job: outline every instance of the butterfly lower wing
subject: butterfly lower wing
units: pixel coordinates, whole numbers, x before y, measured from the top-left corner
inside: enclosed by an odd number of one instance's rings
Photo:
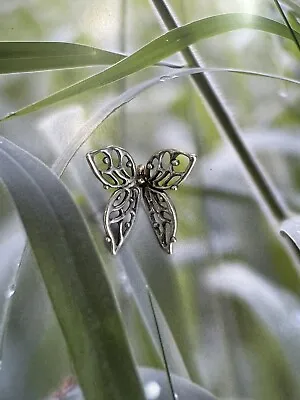
[[[136,174],[136,166],[130,154],[122,148],[117,146],[109,146],[104,148],[89,152],[86,154],[86,158],[94,174],[102,183],[105,189],[112,188],[119,188],[127,186],[134,181]]]
[[[165,150],[162,150],[152,156],[147,163],[145,167],[145,174],[149,185],[154,188],[159,190],[176,189],[181,182],[185,180],[191,171],[196,161],[196,156],[193,154],[186,153],[173,149],[169,149]]]
[[[146,210],[152,227],[160,245],[168,254],[172,254],[172,248],[173,244],[176,240],[177,220],[176,212],[174,207],[169,197],[165,192],[159,191],[149,187],[143,187],[143,198]]]
[[[134,223],[140,199],[140,193],[141,191],[139,187],[134,186],[129,188],[127,187],[116,190],[112,195],[105,210],[104,217],[104,226],[106,234],[106,239],[111,245],[111,252],[115,255],[122,245],[129,234]]]

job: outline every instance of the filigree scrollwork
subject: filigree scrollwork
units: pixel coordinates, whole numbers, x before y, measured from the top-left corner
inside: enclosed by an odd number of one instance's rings
[[[177,218],[175,209],[169,197],[166,193],[154,189],[149,187],[143,187],[143,198],[144,202],[151,225],[160,245],[167,253],[172,254],[172,248],[173,244],[176,240]]]
[[[104,226],[106,233],[106,240],[111,246],[111,250],[113,254],[116,254],[131,230],[136,217],[136,214],[140,198],[140,188],[135,186],[128,188],[122,188],[115,191],[111,197],[105,210],[104,217]]]
[[[142,192],[145,208],[151,224],[160,245],[167,253],[171,254],[177,227],[176,211],[169,197],[165,191],[169,189],[177,189],[178,185],[187,178],[196,161],[195,155],[182,152],[172,149],[163,150],[153,155],[145,165],[136,166],[133,159],[127,151],[117,146],[109,146],[105,148],[90,152],[86,156],[87,160],[95,175],[102,183],[105,189],[112,188],[118,189],[112,194],[104,214],[104,226],[106,234],[106,240],[110,243],[112,253],[116,254],[129,234],[134,223]]]
[[[145,172],[147,180],[152,187],[163,190],[170,189],[177,189],[178,185],[185,179],[186,179],[194,165],[196,160],[196,155],[185,153],[172,149],[163,150],[153,155],[147,163],[146,166]]]
[[[125,150],[120,147],[114,146],[108,146],[108,147],[87,153],[86,157],[89,164],[97,178],[101,181],[105,189],[112,188],[118,188],[127,186],[135,180],[136,172],[136,166],[130,154]]]

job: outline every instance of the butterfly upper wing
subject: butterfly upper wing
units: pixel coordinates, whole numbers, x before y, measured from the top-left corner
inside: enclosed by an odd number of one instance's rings
[[[164,192],[146,186],[143,189],[143,198],[146,209],[150,222],[160,245],[168,254],[172,254],[172,246],[176,239],[175,237],[177,228],[177,221],[176,212],[174,207],[168,195]]]
[[[177,190],[177,186],[185,179],[186,179],[194,165],[196,160],[196,156],[192,154],[186,153],[173,149],[169,149],[160,151],[152,156],[146,165],[145,170],[146,179],[150,186],[156,189],[164,190],[172,188]]]
[[[111,250],[113,254],[116,254],[119,249],[128,235],[134,223],[140,199],[140,188],[136,186],[128,187],[117,189],[112,195],[105,210],[104,217],[104,227],[107,235],[106,239],[111,245]]]
[[[114,146],[108,146],[108,147],[87,153],[86,157],[89,164],[95,175],[102,183],[105,189],[126,187],[134,181],[136,174],[136,166],[133,159],[127,151],[120,147]]]

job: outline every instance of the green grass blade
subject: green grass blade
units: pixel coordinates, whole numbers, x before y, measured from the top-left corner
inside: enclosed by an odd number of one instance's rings
[[[296,253],[300,260],[300,218],[299,216],[295,216],[285,220],[282,224],[280,228],[280,232],[283,237],[287,239],[287,241],[291,244],[297,249]]]
[[[0,138],[0,175],[8,189],[16,205],[25,228],[55,312],[59,322],[80,384],[87,400],[123,400],[124,396],[136,400],[144,400],[143,391],[136,373],[113,294],[102,265],[82,216],[62,182],[41,162],[4,138]]]
[[[132,251],[124,249],[120,257],[131,285],[136,303],[147,330],[157,353],[162,362],[161,345],[158,339],[156,325],[153,319],[153,314],[149,300],[147,286],[147,281]],[[156,311],[156,315],[164,342],[165,349],[167,353],[168,361],[171,371],[182,377],[189,378],[189,374],[169,326],[167,321],[154,295],[152,293],[152,300]]]
[[[252,76],[262,77],[270,79],[275,79],[284,82],[300,85],[300,81],[282,76],[254,71],[241,70],[228,68],[186,68],[175,73],[167,74],[145,81],[134,86],[115,98],[101,109],[80,128],[70,143],[66,148],[63,153],[55,162],[52,168],[57,175],[61,176],[74,156],[89,138],[101,123],[102,123],[119,108],[135,99],[138,95],[157,84],[165,84],[175,79],[188,76],[207,72],[212,73],[234,73]]]
[[[300,51],[300,43],[293,29],[290,24],[288,19],[285,14],[278,0],[274,0],[275,5],[277,8],[285,23],[290,32],[291,36],[291,37],[295,43],[299,51]]]
[[[300,16],[300,5],[298,4],[293,0],[283,0],[280,2],[286,5],[298,16]]]
[[[217,93],[207,76],[203,74],[200,74],[191,76],[198,90],[198,93],[204,97],[209,108],[210,113],[215,117],[231,145],[234,149],[242,164],[246,173],[256,188],[257,193],[262,204],[269,210],[269,214],[276,220],[282,220],[287,217],[288,212],[284,203],[269,181],[268,177],[264,173],[261,167],[244,142],[239,131],[239,128],[231,116],[227,108],[225,103]],[[172,30],[178,26],[174,15],[171,11],[167,1],[163,0],[151,0],[167,28]],[[201,67],[198,62],[197,58],[191,49],[188,47],[181,51],[181,53],[187,63],[193,67]]]
[[[125,55],[78,44],[58,42],[0,42],[0,74],[40,71],[100,65],[108,65],[116,63],[126,57]]]
[[[174,400],[176,400],[177,395],[174,389],[174,388],[170,371],[168,361],[167,359],[165,350],[164,345],[161,334],[158,321],[156,317],[156,312],[153,303],[152,296],[151,292],[147,286],[148,295],[149,297],[149,301],[153,315],[157,332],[158,338],[160,343],[162,355],[163,356],[164,364],[166,372],[168,384],[172,398]]]
[[[217,15],[193,22],[172,30],[149,43],[139,50],[100,73],[78,82],[43,99],[12,113],[5,116],[0,121],[8,119],[14,116],[21,116],[54,104],[58,102],[92,89],[98,88],[119,80],[152,65],[181,50],[201,39],[207,38],[227,32],[245,28],[258,30],[278,35],[284,38],[291,39],[290,31],[286,26],[270,19],[254,15],[242,13],[233,13],[231,14]],[[295,32],[296,37],[300,39],[300,34]]]
[[[89,46],[71,43],[57,42],[0,42],[0,74],[31,72],[50,70],[66,69],[93,66],[110,65],[114,64],[127,57],[127,55],[109,51]],[[161,63],[157,65],[173,68],[182,68],[182,66],[169,63]]]

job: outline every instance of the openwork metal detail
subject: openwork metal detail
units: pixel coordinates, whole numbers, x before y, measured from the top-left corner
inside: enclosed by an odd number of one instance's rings
[[[139,187],[134,186],[127,188],[121,188],[115,191],[111,197],[106,207],[104,215],[104,227],[107,235],[106,237],[106,241],[111,244],[112,253],[115,254],[122,245],[129,233],[132,227],[136,217],[136,214],[140,198],[140,193],[141,191]]]
[[[87,153],[87,160],[94,173],[102,183],[105,189],[112,188],[117,188],[124,187],[134,182],[136,174],[136,167],[134,161],[128,152],[119,147],[113,146],[108,146],[108,147]]]
[[[188,175],[194,164],[196,159],[195,156],[175,150],[162,150],[152,156],[146,165],[145,170],[146,178],[150,185],[154,188],[163,190],[170,189],[176,190],[178,186]]]
[[[127,151],[117,146],[108,146],[108,147],[87,153],[86,157],[89,164],[96,177],[101,181],[105,189],[113,188],[117,189],[110,198],[104,214],[104,226],[106,234],[106,240],[110,245],[112,253],[116,254],[129,234],[133,226],[141,197],[143,197],[146,212],[154,232],[160,245],[167,253],[172,254],[172,245],[176,241],[177,219],[175,208],[165,190],[171,189],[176,190],[179,184],[185,180],[191,171],[196,161],[195,155],[182,152],[172,149],[163,150],[153,155],[145,165],[136,166],[133,159]]]
[[[161,246],[167,253],[172,254],[172,245],[177,240],[175,236],[177,227],[177,217],[175,209],[169,197],[166,193],[148,187],[144,187],[142,192],[145,206],[151,224],[154,232]]]

